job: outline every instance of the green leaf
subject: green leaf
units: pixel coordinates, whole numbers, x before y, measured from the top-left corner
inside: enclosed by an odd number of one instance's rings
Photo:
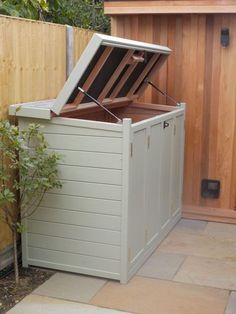
[[[17,106],[16,109],[16,113],[20,111],[21,110],[21,106]]]
[[[4,202],[7,203],[7,202],[11,203],[15,202],[15,194],[12,192],[7,188],[3,188],[3,189],[0,193],[0,202]]]
[[[39,207],[45,192],[52,189],[61,187],[61,183],[58,177],[58,171],[57,166],[60,156],[53,152],[49,152],[47,149],[48,145],[42,132],[40,124],[29,124],[27,128],[20,131],[18,127],[10,124],[8,120],[0,120],[0,152],[3,158],[0,161],[0,207],[3,206],[14,209],[13,203],[18,199],[20,194],[21,203],[20,204],[22,209],[27,216],[31,215],[33,211]],[[17,227],[19,232],[23,231],[19,220],[13,222],[14,224],[18,223]],[[12,188],[9,187],[10,178],[14,178],[12,184]],[[20,179],[15,177],[16,171],[20,173]],[[16,213],[15,217],[19,217]]]
[[[24,225],[19,222],[17,222],[16,225],[16,229],[18,233],[23,233],[27,231],[25,230],[27,230],[25,225]]]

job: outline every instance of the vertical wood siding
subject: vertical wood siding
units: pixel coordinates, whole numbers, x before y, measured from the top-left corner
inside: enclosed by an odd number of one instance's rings
[[[187,103],[186,120],[185,161],[184,178],[184,206],[195,206],[201,208],[231,209],[232,214],[236,204],[236,156],[235,152],[236,112],[236,81],[235,77],[236,69],[236,14],[230,14],[211,15],[198,14],[184,15],[142,15],[112,16],[112,34],[134,39],[138,39],[169,46],[173,51],[167,63],[156,77],[155,82],[161,88],[176,99]],[[205,178],[220,180],[221,184],[220,199],[202,199],[200,193],[200,182]],[[230,46],[223,49],[220,44],[220,32],[222,27],[228,27],[230,31]],[[161,103],[165,102],[164,97],[149,89],[145,95],[145,99],[152,98],[153,102]],[[169,105],[173,104],[167,101]]]
[[[1,71],[0,82],[1,90],[0,99],[1,105],[0,110],[0,117],[6,116],[7,110],[9,104],[45,99],[55,98],[60,90],[66,78],[66,27],[59,25],[5,17],[0,17],[0,37],[2,43],[0,47],[0,61]]]
[[[6,118],[9,104],[44,99],[54,98],[64,83],[66,76],[66,34],[64,26],[52,24],[0,16],[0,39],[1,37],[0,51],[0,118]],[[11,235],[7,226],[0,221],[0,250],[7,246],[11,241]]]
[[[93,31],[79,28],[73,28],[74,32],[74,42],[73,47],[74,53],[73,51],[74,59],[74,64],[76,64],[76,63],[92,37],[94,33]]]
[[[0,48],[0,118],[7,118],[8,106],[11,104],[44,99],[51,99],[55,98],[66,80],[66,26],[22,19],[0,16],[0,37],[1,41]],[[94,32],[81,29],[74,28],[74,47],[76,60],[77,60]],[[11,241],[11,236],[7,226],[0,221],[0,250],[8,245]]]

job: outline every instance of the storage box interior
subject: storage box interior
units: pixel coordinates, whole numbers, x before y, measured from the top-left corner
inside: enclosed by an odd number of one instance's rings
[[[107,108],[121,120],[127,118],[131,118],[133,123],[134,123],[160,115],[173,110],[175,108],[170,106],[156,105],[144,103],[134,103],[126,104],[128,103],[121,104],[117,104]],[[81,108],[73,108],[73,106],[67,105],[61,114],[62,117],[75,118],[87,120],[97,121],[113,123],[117,123],[117,120],[108,113],[98,106],[94,104],[88,104],[84,104],[79,107]]]

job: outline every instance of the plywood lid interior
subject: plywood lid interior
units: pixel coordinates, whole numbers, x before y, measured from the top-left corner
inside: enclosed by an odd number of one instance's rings
[[[83,95],[77,88],[80,87],[100,102],[112,102],[118,98],[131,100],[140,96],[143,92],[147,84],[146,80],[151,78],[159,69],[171,51],[169,48],[161,46],[104,35],[95,34],[88,45],[58,96],[52,108],[56,114],[60,114],[64,106],[68,104],[72,104],[77,106],[83,103],[92,102],[88,97]]]

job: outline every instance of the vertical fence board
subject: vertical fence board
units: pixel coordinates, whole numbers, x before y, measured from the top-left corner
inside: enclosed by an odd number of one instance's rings
[[[1,70],[0,83],[1,90],[0,99],[1,106],[0,117],[6,117],[7,111],[9,104],[52,98],[56,97],[64,82],[66,77],[66,30],[65,26],[48,23],[39,22],[5,17],[0,17],[0,36],[3,40],[0,46],[0,68]]]
[[[76,64],[76,63],[87,45],[87,44],[93,36],[94,32],[90,30],[86,30],[79,28],[74,28],[74,64]]]
[[[0,119],[7,117],[8,106],[11,104],[44,99],[54,98],[64,83],[66,76],[66,34],[64,26],[54,24],[0,16],[0,36],[1,40],[0,51]],[[6,225],[0,222],[0,250],[10,244],[11,240],[11,235]]]
[[[66,55],[66,47],[67,43],[66,36],[66,26],[55,24],[3,16],[0,16],[0,40],[1,38],[0,50],[0,119],[7,118],[8,105],[12,104],[47,99],[51,99],[55,98],[66,80],[66,66],[67,62]],[[74,32],[74,50],[70,55],[77,60],[81,54],[94,32],[78,28],[73,28]],[[0,251],[11,244],[11,234],[6,225],[0,219]]]

